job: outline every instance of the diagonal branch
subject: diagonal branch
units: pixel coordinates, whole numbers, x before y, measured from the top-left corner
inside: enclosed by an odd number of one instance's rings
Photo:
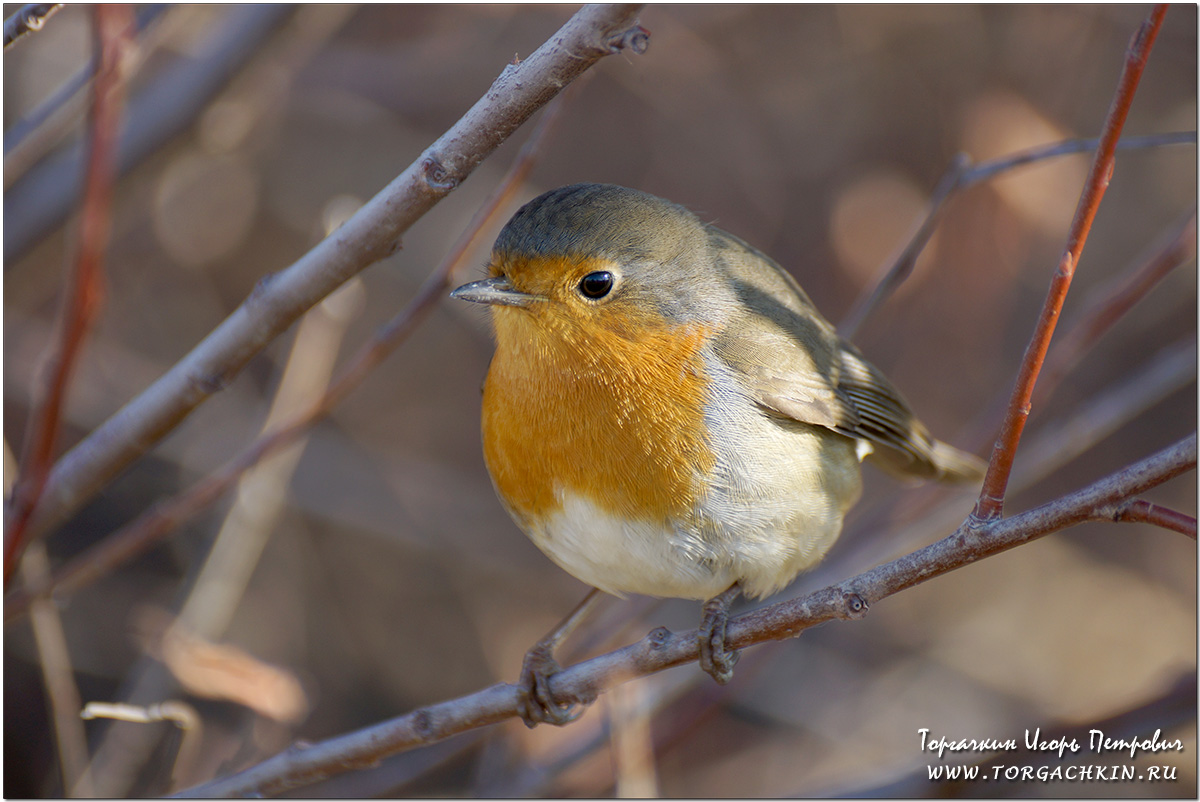
[[[29,611],[32,600],[52,593],[65,594],[77,591],[158,542],[177,527],[220,498],[239,481],[245,472],[266,458],[288,447],[323,419],[370,375],[411,333],[447,291],[483,231],[510,203],[533,167],[548,134],[570,93],[553,100],[492,195],[486,200],[439,266],[431,273],[412,300],[376,332],[348,362],[322,396],[254,440],[223,467],[173,497],[159,503],[67,563],[41,582],[28,584],[5,597],[4,618],[11,621]]]
[[[1112,175],[1115,163],[1115,149],[1156,37],[1166,12],[1166,5],[1159,3],[1135,33],[1126,54],[1125,65],[1102,131],[1102,135],[1069,232],[1066,247],[1054,275],[1031,341],[1024,355],[1002,427],[995,444],[974,514],[981,520],[992,520],[1001,516],[1007,486],[1020,438],[1029,415],[1033,390],[1093,220]]]
[[[1149,248],[1149,255],[1142,258],[1112,283],[1105,292],[1087,305],[1070,331],[1055,344],[1043,367],[1043,377],[1033,399],[1040,402],[1048,390],[1055,387],[1086,351],[1126,313],[1138,303],[1164,278],[1176,268],[1194,259],[1196,254],[1196,207]]]
[[[767,641],[791,638],[822,622],[864,618],[871,604],[940,575],[1084,521],[1111,520],[1123,501],[1195,467],[1197,459],[1195,432],[1167,448],[1085,488],[1027,512],[984,523],[970,517],[955,533],[929,546],[851,578],[796,599],[771,605],[731,619],[726,637],[730,647],[740,649]],[[339,772],[370,766],[388,755],[426,745],[516,716],[518,691],[515,685],[498,684],[467,696],[425,707],[399,717],[319,743],[296,746],[245,771],[189,789],[180,795],[189,797],[263,796],[306,785]],[[551,678],[554,696],[587,704],[617,684],[698,660],[697,630],[674,633],[660,627],[633,644],[564,669]]]
[[[917,261],[936,229],[945,206],[952,197],[971,186],[991,179],[1004,172],[1044,160],[1096,150],[1100,143],[1098,138],[1077,138],[1038,146],[972,165],[969,156],[964,153],[957,154],[933,191],[924,217],[901,252],[895,257],[872,286],[861,294],[838,327],[839,335],[851,341],[865,321],[911,274]],[[1152,148],[1181,144],[1196,144],[1197,138],[1195,130],[1128,137],[1117,142],[1117,150]]]
[[[321,299],[369,265],[395,252],[402,234],[472,173],[516,128],[598,60],[627,47],[640,53],[647,44],[647,33],[635,23],[639,5],[586,5],[525,61],[508,65],[481,99],[413,163],[341,227],[287,269],[263,278],[243,304],[168,372],[90,434],[54,466],[29,529],[34,537],[65,520],[213,394],[226,387],[253,356]]]
[[[41,30],[49,18],[55,14],[61,7],[62,3],[35,3],[21,6],[16,13],[3,21],[3,45],[5,49],[22,37],[29,33]]]

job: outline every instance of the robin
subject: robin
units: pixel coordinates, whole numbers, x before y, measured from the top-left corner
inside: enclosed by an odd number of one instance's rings
[[[489,278],[456,288],[451,297],[489,305],[497,344],[483,388],[482,429],[485,461],[498,495],[515,522],[548,557],[575,577],[603,592],[706,600],[700,634],[701,667],[719,682],[729,681],[737,655],[723,646],[729,605],[739,593],[760,598],[776,592],[821,559],[839,535],[845,514],[861,494],[860,463],[864,459],[900,476],[955,481],[980,478],[982,461],[932,438],[891,383],[825,320],[793,278],[766,255],[677,205],[643,192],[612,185],[584,183],[549,191],[520,208],[497,237],[488,266]],[[520,682],[522,716],[530,727],[543,720],[562,725],[578,715],[551,694],[546,680],[558,669],[552,652],[597,594],[594,590],[576,612],[528,653]]]

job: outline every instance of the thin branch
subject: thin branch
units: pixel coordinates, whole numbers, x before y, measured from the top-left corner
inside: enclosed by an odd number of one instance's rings
[[[1109,385],[1091,395],[1061,419],[1046,421],[1026,439],[1020,462],[1010,482],[1010,491],[1018,492],[1037,483],[1115,433],[1137,416],[1145,413],[1175,393],[1194,383],[1197,354],[1195,339],[1194,335],[1183,337],[1153,353],[1146,353],[1143,364],[1114,379]]]
[[[1013,169],[1056,157],[1094,151],[1099,146],[1100,138],[1081,139],[1077,138],[1039,146],[971,166],[970,157],[964,153],[957,154],[932,193],[925,216],[904,248],[882,272],[872,287],[862,293],[839,326],[839,335],[851,341],[865,321],[911,274],[916,262],[935,231],[943,209],[950,199],[966,188]],[[1117,150],[1131,150],[1197,142],[1196,131],[1187,131],[1129,137],[1118,141]]]
[[[178,614],[179,624],[201,638],[216,639],[224,636],[266,546],[286,506],[289,486],[308,442],[307,429],[238,476],[234,498]],[[262,430],[268,434],[306,410],[327,391],[337,356],[347,329],[364,304],[365,291],[357,278],[301,318]]]
[[[38,600],[31,612],[31,627],[50,711],[62,782],[63,796],[92,795],[92,786],[88,770],[88,742],[78,715],[82,703],[71,662],[69,646],[57,605],[48,600]],[[49,572],[49,561],[42,543],[30,548],[21,566],[21,574],[33,581],[42,581]]]
[[[75,592],[146,549],[226,493],[246,471],[268,456],[290,445],[326,416],[408,337],[442,297],[481,234],[501,211],[506,209],[532,168],[568,94],[550,105],[497,188],[481,207],[440,265],[430,274],[411,302],[383,326],[366,342],[318,400],[261,436],[217,471],[168,500],[160,503],[57,570],[48,583],[20,588],[5,599],[4,612],[6,622],[26,613],[32,600],[50,593],[66,594]]]
[[[130,98],[123,133],[118,145],[117,168],[120,175],[127,172],[172,137],[184,131],[235,73],[262,49],[262,43],[294,10],[289,4],[233,4],[191,57],[177,60]],[[65,220],[78,201],[83,153],[77,144],[33,167],[5,194],[4,260],[11,264]],[[153,8],[142,11],[150,19]]]
[[[839,327],[839,334],[846,339],[853,339],[858,330],[867,317],[911,275],[918,258],[934,232],[946,202],[963,184],[963,179],[971,162],[966,153],[958,153],[935,189],[931,198],[926,216],[910,239],[907,245],[884,272],[869,293],[861,295]]]
[[[41,30],[47,20],[61,8],[62,3],[51,3],[47,4],[25,4],[14,14],[5,20],[3,26],[3,46],[6,50],[13,43],[27,34]]]
[[[396,252],[400,236],[431,208],[454,189],[523,122],[599,59],[628,47],[638,53],[646,47],[647,33],[635,23],[639,5],[589,5],[580,10],[548,41],[521,63],[508,65],[482,98],[454,125],[401,174],[336,231],[291,266],[263,279],[238,309],[164,375],[66,454],[52,471],[29,530],[36,536],[66,519],[125,468],[181,422],[196,407],[231,382],[249,360],[308,309],[367,266]]]
[[[1148,250],[1148,254],[1133,262],[1106,288],[1095,290],[1086,300],[1082,312],[1072,320],[1066,333],[1052,344],[1035,391],[1034,402],[1043,406],[1069,373],[1088,350],[1173,269],[1195,257],[1195,212],[1194,208],[1184,219],[1164,232]],[[975,417],[961,438],[968,450],[974,452],[986,446],[1003,421],[1006,399],[995,399]],[[1153,403],[1175,389],[1156,395],[1149,387],[1139,386],[1154,364],[1147,360],[1137,378],[1127,376],[1127,383],[1134,385],[1133,391]],[[1059,436],[1054,427],[1043,427],[1051,439]],[[1170,375],[1155,372],[1156,378],[1172,383]],[[1195,365],[1194,349],[1186,359],[1188,365]],[[1175,371],[1175,379],[1183,378],[1184,372]],[[1089,400],[1089,406],[1095,406],[1098,399]],[[1027,452],[1023,460],[1028,468],[1029,462]]]
[[[619,798],[647,799],[660,797],[655,765],[650,723],[652,701],[647,698],[649,693],[645,683],[622,685],[608,697],[609,735],[615,778],[615,796]]]
[[[1149,254],[1136,262],[1083,310],[1069,332],[1057,342],[1047,357],[1034,398],[1035,402],[1042,403],[1049,392],[1076,363],[1085,352],[1126,313],[1145,297],[1158,283],[1175,269],[1196,257],[1196,210],[1194,206],[1185,218],[1150,247]]]
[[[982,521],[1001,517],[1008,481],[1022,432],[1030,412],[1032,393],[1093,220],[1112,175],[1115,163],[1115,149],[1152,47],[1166,12],[1167,4],[1159,4],[1135,33],[1127,51],[1125,65],[1102,131],[1101,143],[1097,150],[1072,223],[1063,255],[1055,272],[1031,341],[1025,352],[1000,434],[997,438],[974,513]]]
[[[1075,138],[1045,145],[1036,146],[1026,150],[982,162],[965,171],[960,186],[965,187],[986,180],[1006,171],[1040,161],[1061,156],[1094,152],[1100,145],[1103,138]],[[1117,143],[1116,150],[1127,150],[1151,148],[1180,144],[1195,144],[1197,140],[1197,131],[1180,131],[1126,137]]]
[[[1136,522],[1147,523],[1181,533],[1195,540],[1197,536],[1197,521],[1195,517],[1140,499],[1136,499],[1120,504],[1112,520],[1119,522]]]
[[[115,153],[123,102],[122,57],[130,42],[132,15],[129,5],[98,5],[94,11],[100,61],[94,85],[90,145],[76,261],[60,314],[59,330],[46,373],[47,383],[41,402],[35,407],[27,433],[19,472],[20,478],[5,518],[4,583],[6,587],[29,538],[28,524],[46,486],[61,421],[61,415],[75,366],[103,302],[104,288],[103,262],[109,239],[115,169]]]
[[[218,641],[224,636],[285,506],[292,475],[307,445],[307,432],[239,477],[223,522],[176,615],[177,631],[189,633],[189,641],[175,637],[174,642]],[[298,326],[262,431],[267,433],[310,405],[326,391],[347,328],[361,309],[364,292],[357,278],[305,315]],[[131,791],[126,779],[137,777],[160,743],[163,735],[155,728],[112,728],[105,728],[95,749],[92,765],[96,788],[106,796],[123,797]],[[170,664],[143,654],[118,697],[126,700],[162,698],[177,693],[180,678],[168,679]],[[181,756],[177,776],[185,776],[189,762]],[[172,790],[182,786],[172,780]],[[241,667],[230,659],[226,664]]]
[[[864,618],[871,604],[940,575],[1086,520],[1111,520],[1114,505],[1195,467],[1197,446],[1194,432],[1171,446],[1085,488],[1027,512],[986,522],[970,518],[953,534],[929,546],[851,578],[801,597],[748,612],[730,621],[726,639],[732,648],[742,649],[764,641],[791,638],[816,625],[833,620]],[[436,742],[456,734],[502,721],[517,714],[518,692],[515,685],[498,684],[467,696],[425,707],[405,715],[316,744],[296,746],[245,771],[189,789],[181,797],[263,796],[306,785],[338,772],[369,766],[390,754]],[[638,642],[564,669],[550,680],[556,697],[586,704],[615,685],[698,659],[697,630],[673,633],[660,626]]]
[[[191,705],[177,700],[168,701],[147,706],[118,703],[89,702],[79,715],[83,720],[108,719],[138,723],[172,722],[183,734],[171,768],[170,788],[175,789],[193,766],[199,753],[204,722]]]
[[[71,76],[60,83],[56,89],[3,132],[4,149],[3,180],[6,191],[13,186],[76,128],[87,107],[88,90],[96,72],[97,58],[93,56]],[[136,45],[126,55],[126,75],[133,75],[149,55],[155,52],[163,37],[148,35],[163,29],[155,24],[166,16],[167,4],[148,4],[135,10]],[[44,190],[63,193],[68,200],[77,197],[78,187],[73,185],[70,194],[63,185],[47,186]],[[135,97],[127,103],[127,127],[140,124],[134,118],[137,102]],[[117,172],[121,172],[119,156]]]
[[[1133,419],[1195,381],[1196,343],[1191,335],[1148,355],[1139,369],[1117,378],[1087,399],[1078,409],[1063,419],[1042,421],[1025,439],[1020,460],[1010,482],[1010,492],[1019,492],[1042,482],[1057,469],[1080,456]],[[852,538],[794,584],[794,591],[826,585],[858,566],[877,563],[925,544],[932,533],[951,532],[961,520],[961,508],[973,494],[970,488],[930,483],[908,494],[885,514],[869,517],[857,527],[865,536]]]

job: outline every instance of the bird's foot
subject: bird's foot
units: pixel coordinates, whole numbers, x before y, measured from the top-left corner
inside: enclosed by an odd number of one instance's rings
[[[549,679],[561,670],[553,655],[553,644],[543,640],[534,645],[525,655],[518,685],[518,712],[527,727],[533,728],[541,722],[560,726],[570,723],[580,716],[584,708],[572,702],[564,702],[555,697],[549,685]]]
[[[727,684],[732,677],[734,666],[740,657],[740,652],[727,650],[725,644],[726,632],[731,604],[741,591],[737,583],[725,591],[704,603],[702,620],[699,630],[700,667],[719,684]]]

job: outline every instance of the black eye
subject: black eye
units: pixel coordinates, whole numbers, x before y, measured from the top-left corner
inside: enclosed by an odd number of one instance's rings
[[[580,292],[586,297],[596,299],[606,296],[611,290],[614,284],[614,276],[609,271],[597,271],[585,275],[580,282],[579,287]]]

